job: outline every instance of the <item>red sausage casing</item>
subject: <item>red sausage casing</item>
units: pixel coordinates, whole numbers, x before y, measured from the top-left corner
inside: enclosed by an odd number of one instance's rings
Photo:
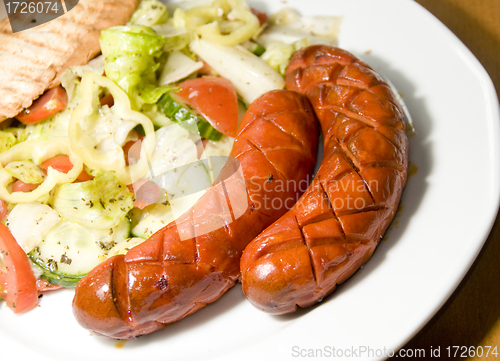
[[[251,104],[243,119],[230,156],[238,161],[227,163],[221,172],[226,175],[203,195],[194,206],[177,220],[156,233],[146,241],[130,250],[126,255],[112,257],[92,270],[77,286],[73,304],[74,315],[82,326],[98,334],[114,338],[129,338],[153,332],[168,323],[177,321],[216,300],[234,284],[239,276],[240,257],[246,245],[264,229],[286,212],[300,195],[300,188],[285,185],[306,182],[313,172],[317,151],[318,129],[314,113],[307,99],[297,93],[283,90],[267,93]],[[234,170],[235,164],[240,164],[240,174]]]
[[[287,70],[286,82],[287,88],[305,94],[311,102],[320,122],[324,137],[324,152],[320,168],[311,185],[292,209],[247,246],[241,259],[242,283],[244,293],[253,305],[262,310],[276,314],[295,312],[297,306],[306,307],[320,301],[346,280],[369,259],[396,213],[407,176],[408,156],[408,141],[405,131],[404,115],[390,87],[367,65],[348,52],[333,47],[317,45],[302,49],[294,55]]]

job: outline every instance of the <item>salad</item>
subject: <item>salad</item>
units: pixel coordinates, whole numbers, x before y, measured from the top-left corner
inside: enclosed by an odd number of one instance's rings
[[[194,0],[166,5],[158,0],[143,0],[127,24],[102,31],[100,41],[102,54],[85,65],[68,68],[61,77],[61,86],[48,91],[25,112],[0,124],[0,296],[16,314],[36,307],[39,293],[63,287],[74,287],[90,270],[109,257],[126,252],[178,217],[196,201],[217,177],[217,156],[220,163],[229,155],[240,119],[251,102],[267,91],[284,88],[284,72],[293,53],[302,47],[317,43],[335,44],[338,21],[326,16],[302,17],[297,11],[287,8],[271,16],[252,8],[243,0]]]

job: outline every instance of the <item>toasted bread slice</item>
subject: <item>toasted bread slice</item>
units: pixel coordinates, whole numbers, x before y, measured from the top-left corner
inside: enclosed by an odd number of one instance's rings
[[[85,64],[100,52],[99,39],[101,30],[126,23],[133,13],[140,0],[81,0],[75,8],[64,15],[38,27],[13,34],[7,18],[0,22],[0,121],[13,117],[32,104],[32,102],[47,90],[59,84],[61,73],[70,66]]]

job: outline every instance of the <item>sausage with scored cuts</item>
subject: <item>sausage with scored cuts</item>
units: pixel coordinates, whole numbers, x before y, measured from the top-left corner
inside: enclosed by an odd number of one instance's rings
[[[236,283],[240,274],[240,257],[246,245],[255,237],[290,208],[300,194],[300,188],[283,185],[296,184],[308,179],[314,168],[317,150],[318,130],[313,110],[306,98],[294,92],[282,90],[266,93],[251,104],[244,117],[230,155],[238,161],[241,167],[242,178],[232,168],[235,162],[228,162],[221,172],[230,175],[209,189],[188,212],[156,233],[143,243],[131,249],[126,255],[114,256],[99,265],[78,283],[73,303],[74,314],[81,325],[97,334],[119,339],[130,338],[149,333],[161,328],[166,324],[179,320],[216,300]]]
[[[242,285],[245,295],[258,309],[275,314],[292,313],[299,307],[308,307],[322,300],[368,261],[395,215],[407,177],[408,157],[408,141],[405,131],[404,114],[391,89],[374,70],[351,54],[336,47],[316,45],[302,49],[295,53],[287,69],[286,82],[287,88],[306,95],[313,105],[324,135],[324,150],[321,165],[311,185],[293,208],[247,246],[241,259]]]

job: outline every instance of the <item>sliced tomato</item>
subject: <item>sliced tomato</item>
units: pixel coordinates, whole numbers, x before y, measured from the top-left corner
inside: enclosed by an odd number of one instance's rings
[[[43,162],[40,166],[42,169],[46,170],[50,167],[60,172],[67,173],[73,168],[73,164],[72,164],[68,155],[58,155]],[[77,178],[77,180],[82,181],[86,181],[92,179],[93,177],[85,172],[85,170],[83,170]]]
[[[160,196],[160,189],[157,184],[151,181],[147,181],[141,185],[136,194],[136,201],[142,202],[143,205],[149,205],[157,202]]]
[[[0,287],[4,288],[3,294],[8,307],[12,309],[14,313],[22,313],[30,310],[37,306],[38,302],[38,297],[36,279],[32,270],[30,263],[26,254],[15,240],[10,231],[6,226],[0,223],[0,252],[3,257],[3,262],[7,271],[3,272],[2,278],[4,280],[0,283]]]
[[[8,209],[6,203],[2,200],[0,198],[0,221],[6,218],[8,214]]]
[[[195,108],[215,129],[224,134],[232,137],[236,136],[238,125],[238,102],[235,88],[229,80],[219,77],[202,77],[185,81],[179,84],[180,89],[177,93],[181,98]]]
[[[160,188],[153,182],[149,180],[145,179],[140,179],[133,184],[128,186],[129,190],[135,194],[134,207],[141,209],[158,201],[160,197]]]
[[[107,105],[108,107],[112,107],[114,104],[114,99],[112,95],[113,94],[108,94],[101,98],[100,101],[100,105],[102,106]]]
[[[203,67],[197,71],[199,75],[204,75],[215,76],[216,74],[212,67],[209,64],[202,60],[203,64]]]
[[[202,139],[204,140],[201,140],[196,143],[197,151],[197,157],[199,160],[202,155],[208,142],[208,140],[206,139]]]
[[[39,122],[46,119],[60,111],[66,107],[68,100],[67,93],[60,85],[47,91],[31,105],[31,107],[19,113],[16,117],[22,124],[31,124]]]
[[[251,8],[251,12],[258,18],[260,25],[261,26],[265,24],[268,20],[268,15],[264,12],[261,11],[254,8]]]
[[[18,179],[18,180],[15,181],[12,188],[12,192],[30,192],[35,189],[40,185],[38,184],[26,183]]]
[[[92,180],[94,177],[86,172],[87,171],[83,170],[82,171],[78,176],[75,182],[82,182]]]
[[[128,142],[123,146],[123,153],[124,151],[126,165],[129,165],[134,164],[138,162],[140,158],[141,146],[141,140],[135,141],[132,140]]]
[[[52,291],[64,288],[64,287],[58,285],[52,284],[45,280],[39,278],[37,279],[36,280],[36,284],[38,293],[44,293],[42,292]]]
[[[7,273],[0,268],[0,300],[6,299],[7,297]]]
[[[58,155],[43,162],[40,166],[42,169],[46,170],[50,167],[60,172],[67,173],[73,168],[73,165],[67,155]]]

